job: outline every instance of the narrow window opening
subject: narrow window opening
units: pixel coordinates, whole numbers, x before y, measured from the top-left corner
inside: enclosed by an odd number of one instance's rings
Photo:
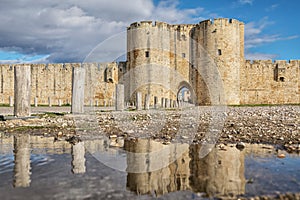
[[[145,57],[148,58],[149,58],[150,54],[149,51],[146,51],[145,53]]]
[[[220,49],[218,49],[218,55],[222,55],[222,50]]]
[[[281,77],[279,78],[280,82],[285,82],[285,78],[283,77]]]
[[[111,83],[113,83],[113,79],[112,78],[108,78],[108,82]]]
[[[185,58],[186,56],[186,54],[184,53],[182,53],[182,57]]]

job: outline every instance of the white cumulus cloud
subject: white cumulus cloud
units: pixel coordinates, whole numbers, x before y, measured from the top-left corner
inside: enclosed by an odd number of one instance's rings
[[[178,1],[162,0],[156,6],[152,0],[84,0],[66,0],[62,1],[56,0],[50,0],[36,1],[32,0],[20,1],[2,0],[0,3],[0,24],[1,28],[0,35],[0,51],[14,51],[26,55],[47,55],[43,61],[52,62],[81,62],[96,45],[108,38],[123,31],[133,22],[144,20],[152,20],[165,21],[171,23],[182,23],[192,21],[195,16],[199,17],[199,13],[204,10],[202,8],[188,9],[178,9]]]

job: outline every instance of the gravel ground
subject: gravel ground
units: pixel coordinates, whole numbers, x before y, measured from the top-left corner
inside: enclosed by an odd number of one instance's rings
[[[72,115],[66,113],[71,109],[68,107],[42,107],[33,109],[33,113],[38,113],[35,118],[26,120],[18,119],[4,121],[0,121],[0,131],[8,133],[19,131],[27,131],[26,127],[33,133],[40,134],[47,129],[47,133],[56,134],[61,131],[64,134],[76,134],[86,138],[86,139],[96,137],[103,134],[110,135],[115,135],[123,137],[149,137],[167,143],[171,142],[208,143],[236,143],[240,142],[251,143],[260,143],[286,146],[289,151],[295,151],[299,150],[300,138],[300,106],[274,106],[266,107],[232,107],[222,108],[217,111],[209,107],[196,107],[179,110],[162,110],[111,112],[109,109],[99,109],[95,111],[90,111],[83,115]],[[9,108],[0,108],[0,113],[5,113]]]

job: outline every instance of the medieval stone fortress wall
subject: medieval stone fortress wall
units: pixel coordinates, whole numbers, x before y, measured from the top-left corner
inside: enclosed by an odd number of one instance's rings
[[[85,104],[95,106],[111,106],[114,102],[114,94],[115,84],[118,83],[118,64],[114,62],[112,63],[76,63],[54,64],[22,64],[31,66],[31,104],[34,105],[36,99],[38,105],[70,105],[72,96],[72,67],[83,67],[86,69],[85,86]],[[11,104],[14,94],[14,65],[4,64],[6,65],[0,65],[0,72],[1,76],[0,83],[0,104]]]
[[[150,97],[150,106],[155,103],[164,104],[164,98],[171,102],[177,101],[179,91],[184,87],[190,90],[192,101],[195,105],[225,104],[229,105],[252,104],[300,104],[300,60],[283,61],[261,60],[246,61],[244,57],[244,24],[238,20],[221,18],[219,19],[202,21],[198,24],[186,24],[172,25],[162,22],[143,21],[131,24],[127,29],[127,61],[118,63],[99,63],[31,64],[31,100],[33,105],[35,100],[41,105],[66,105],[71,103],[72,75],[72,67],[84,66],[86,70],[85,87],[85,105],[102,106],[113,105],[115,100],[115,84],[124,84],[125,90],[125,102],[135,103],[136,99],[136,92],[142,93],[143,103],[146,97]],[[14,65],[0,65],[0,104],[9,104],[14,95]]]
[[[241,69],[241,104],[300,104],[300,60],[289,60],[291,61],[279,60],[275,61],[269,60],[255,60],[251,61],[247,60]]]

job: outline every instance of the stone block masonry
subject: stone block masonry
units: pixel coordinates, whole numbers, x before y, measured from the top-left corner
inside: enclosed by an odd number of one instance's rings
[[[31,114],[31,108],[30,104],[31,94],[31,70],[30,65],[19,65],[14,67],[14,115],[17,117],[29,117]]]
[[[276,61],[268,60],[259,60],[249,61],[248,59],[241,69],[241,104],[300,104],[300,60],[293,60],[289,61],[281,60]]]
[[[75,114],[78,113],[84,113],[84,107],[85,89],[85,68],[81,67],[73,67],[72,72],[72,101],[71,112]]]
[[[116,111],[123,111],[125,106],[124,105],[124,85],[120,84],[116,84],[116,100],[115,107]]]
[[[54,64],[29,64],[31,67],[31,105],[35,105],[35,98],[38,105],[49,105],[49,99],[50,99],[52,106],[58,106],[59,102],[63,105],[71,105],[72,91],[72,68],[81,66],[86,69],[85,86],[87,88],[85,91],[85,105],[90,105],[91,100],[95,106],[97,100],[99,106],[104,106],[105,102],[115,102],[115,86],[118,82],[118,63],[112,63],[76,63]],[[8,105],[10,102],[10,98],[14,98],[14,65],[2,64],[0,66],[0,104],[4,104]]]
[[[139,92],[137,92],[136,95],[136,110],[142,110],[142,94]]]

